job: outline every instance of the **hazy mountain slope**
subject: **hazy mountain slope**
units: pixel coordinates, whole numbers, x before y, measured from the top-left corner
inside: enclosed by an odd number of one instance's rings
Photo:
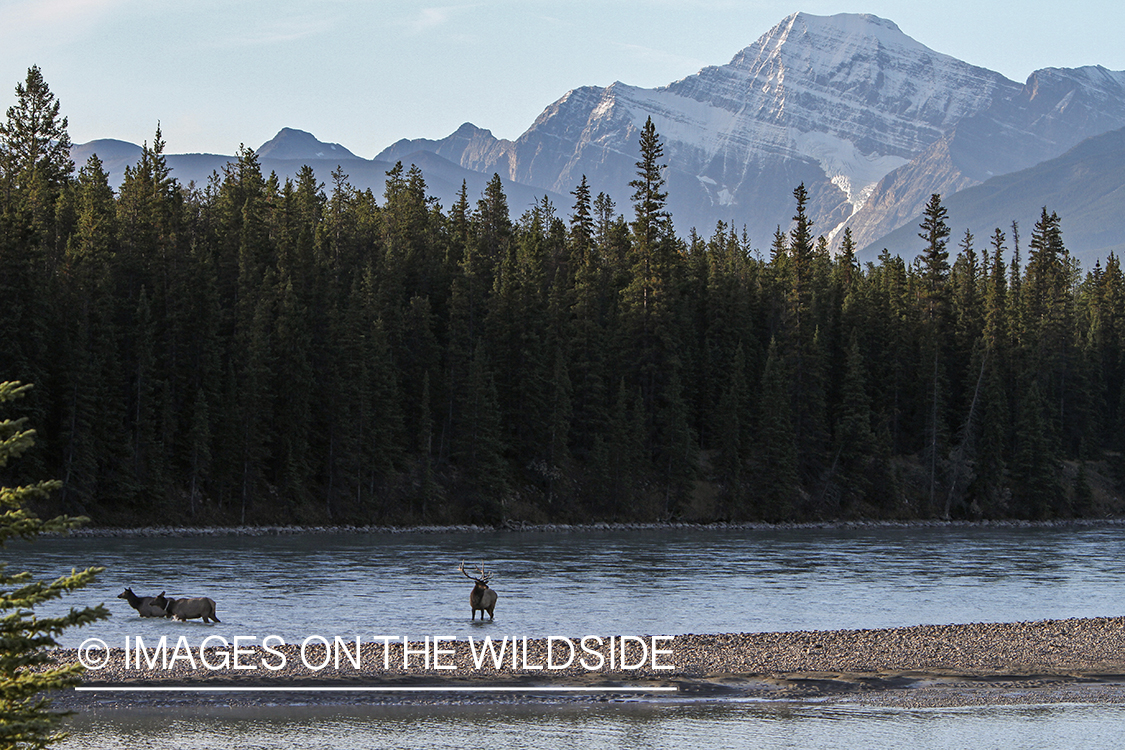
[[[78,169],[85,165],[91,156],[96,154],[101,162],[103,170],[108,174],[110,185],[116,187],[123,179],[125,167],[136,163],[141,156],[142,148],[134,144],[114,139],[101,139],[82,144],[74,144],[71,148],[71,157]]]
[[[1019,221],[1025,259],[1027,241],[1044,206],[1061,217],[1064,243],[1087,269],[1111,250],[1121,255],[1125,248],[1125,132],[1123,128],[1088,139],[1059,157],[1017,172],[992,178],[981,184],[958,192],[944,199],[955,241],[959,240],[966,228],[973,232],[978,250],[986,247],[995,227],[1001,227],[1009,237],[1008,245],[1011,249],[1011,221]],[[905,225],[867,247],[860,256],[871,260],[883,247],[910,260],[921,251],[922,241],[917,236],[920,213],[908,219]]]
[[[422,169],[428,192],[447,208],[454,203],[464,181],[472,205],[481,196],[492,174],[474,171],[452,163],[437,154],[422,150],[401,153],[394,161],[361,159],[342,147],[332,152],[332,158],[321,157],[326,145],[306,133],[285,129],[256,151],[263,174],[276,173],[281,180],[295,178],[303,165],[312,167],[318,179],[331,189],[333,171],[338,168],[343,170],[352,186],[361,190],[371,189],[377,197],[382,198],[387,172],[400,160],[408,167],[414,163]],[[77,165],[84,164],[90,154],[97,153],[114,189],[118,188],[123,180],[125,167],[135,164],[141,156],[141,146],[107,139],[72,146],[71,154]],[[173,176],[184,186],[194,183],[198,187],[205,185],[214,173],[222,173],[224,166],[237,157],[212,154],[166,154],[165,158]],[[511,210],[516,217],[546,195],[564,213],[573,199],[553,192],[515,183],[501,176]],[[290,154],[287,158],[274,158],[271,154]]]
[[[375,159],[393,163],[401,160],[406,164],[413,155],[419,152],[429,152],[434,153],[467,169],[478,171],[488,171],[490,165],[502,162],[504,155],[511,146],[512,142],[495,138],[490,131],[476,127],[470,123],[465,123],[447,138],[437,141],[427,139],[401,140],[376,155]]]
[[[1033,73],[1016,96],[995,99],[987,110],[959,121],[947,134],[910,163],[894,171],[879,183],[867,204],[848,222],[859,246],[871,244],[920,213],[933,193],[948,195],[996,176],[1017,171],[1057,156],[1087,138],[1125,126],[1125,72],[1113,72],[1097,66],[1074,69],[1045,69]]]
[[[326,160],[355,160],[360,158],[339,144],[321,142],[308,132],[284,127],[279,133],[260,147],[256,152],[260,159],[297,160],[317,159]]]

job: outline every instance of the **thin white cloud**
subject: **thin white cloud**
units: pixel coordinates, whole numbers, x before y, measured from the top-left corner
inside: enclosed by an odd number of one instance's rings
[[[445,24],[449,19],[451,14],[451,8],[426,8],[421,10],[418,15],[411,24],[414,31],[419,33],[424,31]]]
[[[413,34],[422,34],[446,25],[458,15],[479,6],[474,4],[441,6],[422,8],[405,22],[404,26]]]
[[[58,34],[62,30],[88,26],[92,21],[110,14],[133,0],[15,0],[0,3],[0,27],[5,37],[11,39],[44,33]]]
[[[237,34],[225,36],[218,45],[235,47],[268,45],[291,42],[319,35],[332,30],[336,25],[334,20],[322,18],[289,18],[276,20],[263,24],[257,28],[239,30]]]

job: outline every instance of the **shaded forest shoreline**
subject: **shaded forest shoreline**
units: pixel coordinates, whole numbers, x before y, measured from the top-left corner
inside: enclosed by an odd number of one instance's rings
[[[500,526],[457,525],[441,526],[240,526],[184,527],[159,526],[130,528],[85,527],[69,531],[65,536],[85,538],[199,537],[214,536],[290,536],[328,534],[381,534],[390,535],[413,534],[500,533],[587,533],[593,531],[661,531],[684,530],[713,531],[744,530],[818,530],[848,529],[863,530],[945,528],[955,529],[978,528],[1048,529],[1125,527],[1125,516],[1113,517],[1038,521],[1015,519],[981,521],[922,519],[903,521],[869,520],[767,523],[763,522],[689,522],[635,523],[607,522],[579,524],[510,522]],[[44,534],[48,537],[64,534]]]
[[[160,128],[115,193],[96,154],[75,171],[61,110],[37,68],[30,69],[0,129],[0,378],[35,384],[11,414],[37,430],[37,448],[0,475],[5,484],[55,476],[63,486],[38,512],[89,516],[95,526],[507,526],[604,522],[809,522],[870,519],[1066,519],[1121,515],[1125,448],[1125,275],[1113,254],[1085,273],[1064,247],[1061,218],[1046,209],[1021,246],[1021,227],[997,228],[982,250],[967,231],[951,252],[952,219],[934,194],[919,227],[918,256],[910,261],[886,253],[860,265],[848,229],[836,256],[808,219],[807,208],[822,197],[792,187],[794,214],[763,249],[729,225],[681,240],[666,209],[663,146],[650,120],[640,131],[630,219],[582,178],[566,216],[545,198],[513,220],[498,176],[473,205],[465,189],[448,209],[429,196],[421,170],[395,165],[381,197],[354,188],[339,168],[327,188],[307,166],[293,181],[262,174],[256,154],[246,148],[205,186],[179,184],[166,164]]]

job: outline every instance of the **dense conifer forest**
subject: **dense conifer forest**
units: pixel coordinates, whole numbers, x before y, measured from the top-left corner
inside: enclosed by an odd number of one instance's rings
[[[39,448],[0,479],[56,477],[63,483],[46,510],[90,515],[96,524],[370,524],[964,518],[1065,518],[1105,512],[1095,488],[1113,491],[1125,434],[1125,279],[1116,256],[1083,273],[1064,247],[1061,219],[1046,208],[1030,232],[1013,224],[986,238],[955,235],[939,196],[933,195],[919,229],[918,256],[858,264],[848,230],[836,255],[806,217],[807,193],[792,186],[794,216],[770,238],[750,238],[723,224],[681,240],[666,212],[661,142],[650,121],[642,131],[632,205],[620,207],[582,179],[568,207],[543,201],[513,217],[497,176],[484,192],[443,208],[429,197],[419,169],[396,165],[380,196],[353,188],[341,170],[322,185],[308,166],[292,180],[264,174],[248,148],[206,185],[181,185],[166,166],[160,129],[115,193],[96,155],[78,167],[70,162],[66,121],[37,68],[31,68],[0,128],[0,379],[36,384],[17,412],[38,430]]]

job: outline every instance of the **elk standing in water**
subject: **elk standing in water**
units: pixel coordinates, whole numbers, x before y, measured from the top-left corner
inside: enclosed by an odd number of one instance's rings
[[[474,581],[475,585],[470,594],[470,603],[472,610],[472,619],[475,620],[476,611],[481,610],[482,622],[485,611],[489,614],[490,621],[494,619],[493,611],[497,600],[497,595],[495,591],[489,588],[488,583],[492,574],[485,572],[482,562],[479,572],[481,577],[477,578],[466,572],[463,561],[458,568],[464,575]]]
[[[126,600],[138,613],[142,617],[167,617],[168,615],[160,604],[155,603],[157,597],[149,596],[139,596],[135,595],[131,588],[126,588],[122,594],[119,594],[117,598]],[[159,596],[163,596],[165,592],[161,592]]]
[[[171,617],[178,621],[184,621],[195,618],[200,617],[205,624],[210,621],[216,623],[221,622],[216,614],[216,606],[214,600],[207,597],[183,598],[179,599],[165,597],[163,592],[153,599],[153,604],[162,607],[165,611],[167,616]]]

